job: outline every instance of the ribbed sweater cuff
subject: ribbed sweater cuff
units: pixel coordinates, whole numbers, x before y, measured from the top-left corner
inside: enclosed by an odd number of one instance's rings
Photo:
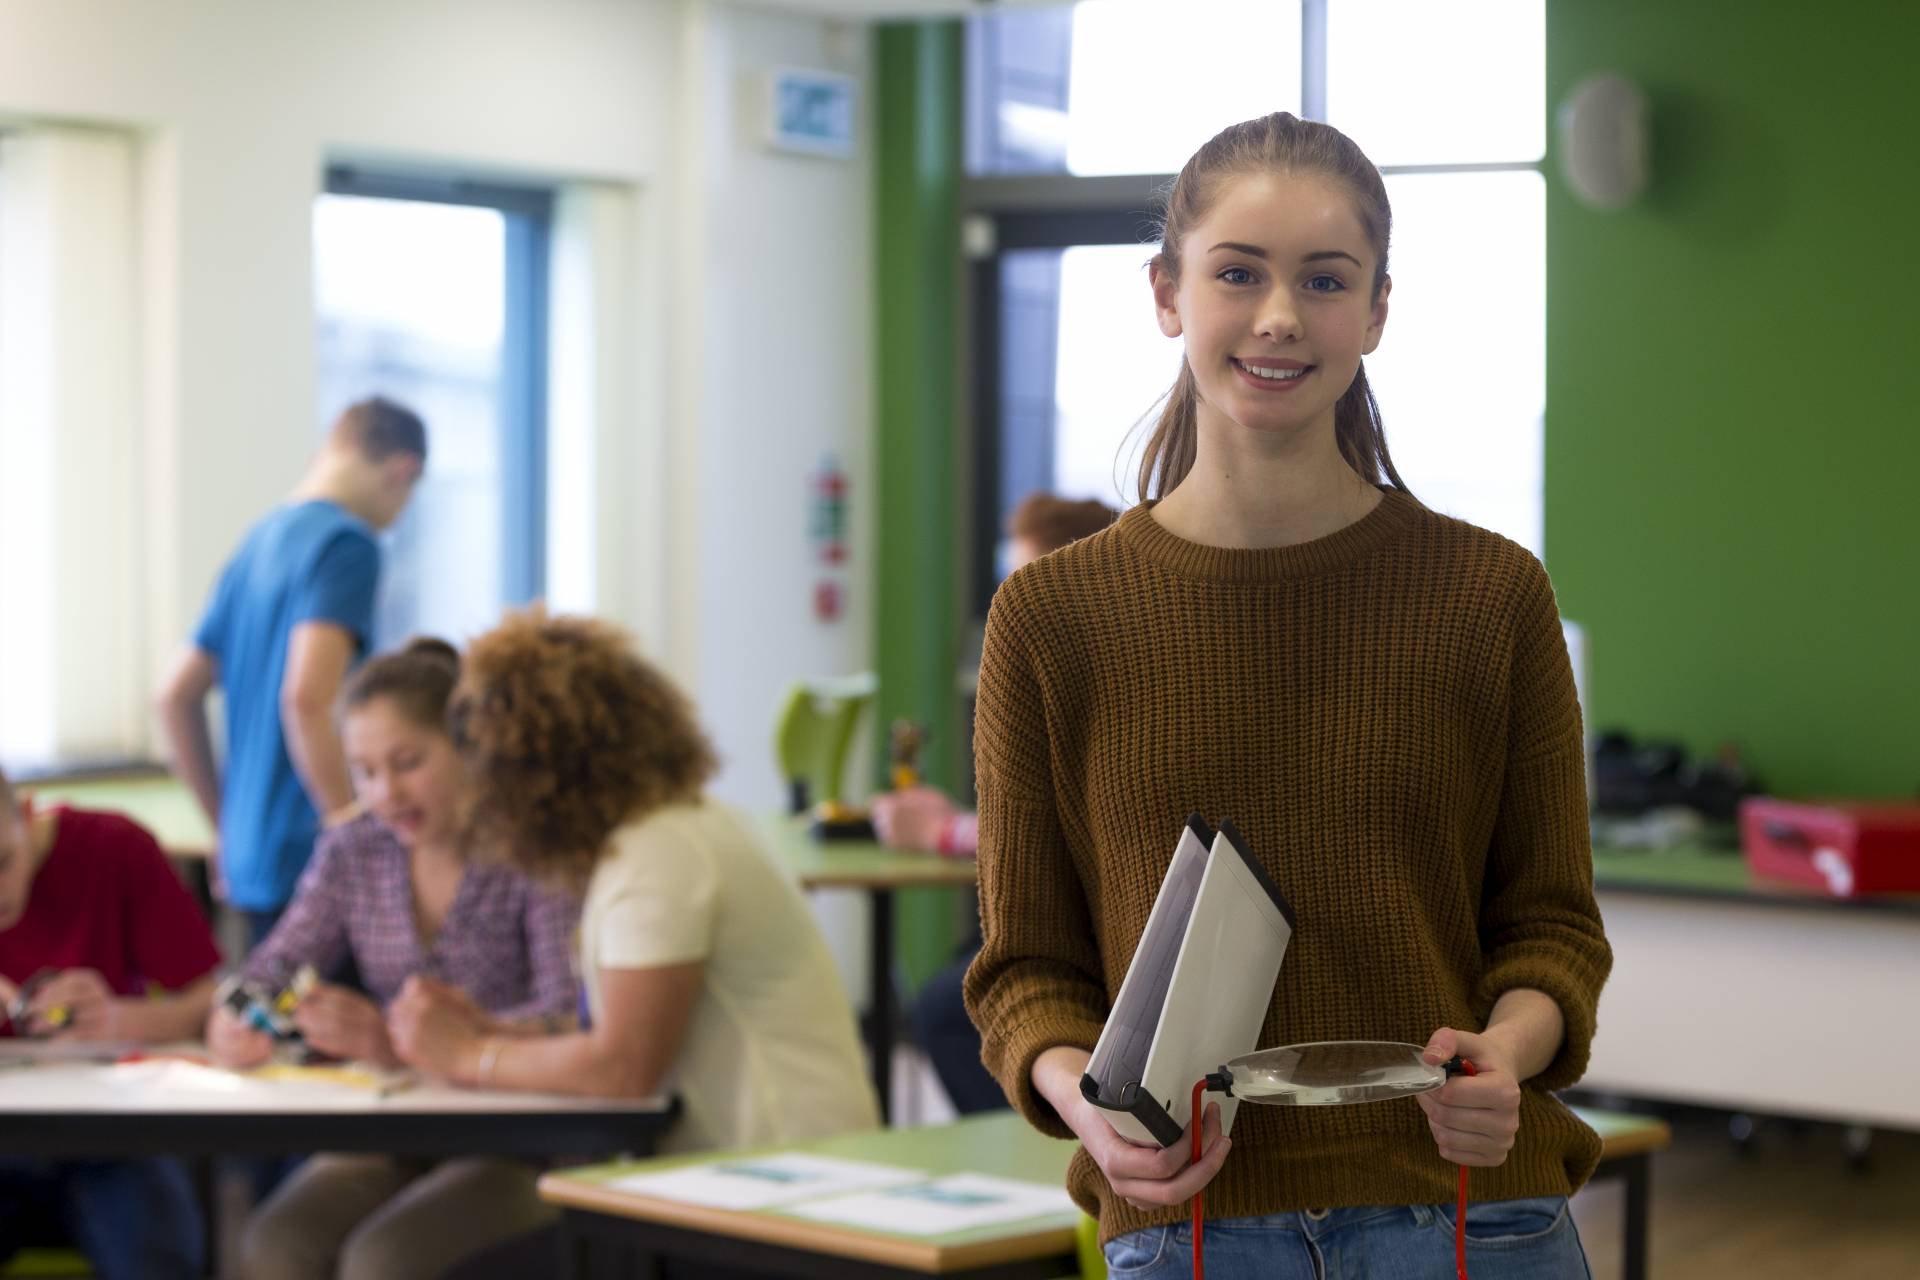
[[[1097,1023],[1070,1017],[1049,1017],[1016,1025],[1001,1038],[998,1046],[990,1046],[988,1065],[1016,1110],[1040,1131],[1052,1137],[1077,1139],[1077,1135],[1066,1125],[1052,1105],[1034,1089],[1031,1076],[1033,1064],[1042,1053],[1055,1046],[1079,1047],[1091,1053],[1103,1028]]]
[[[1475,996],[1475,1013],[1484,1026],[1501,994],[1519,988],[1537,989],[1556,1001],[1564,1020],[1564,1038],[1560,1050],[1547,1068],[1529,1083],[1548,1093],[1571,1087],[1585,1074],[1596,1024],[1597,995],[1605,976],[1564,955],[1525,954],[1503,957],[1485,972]]]

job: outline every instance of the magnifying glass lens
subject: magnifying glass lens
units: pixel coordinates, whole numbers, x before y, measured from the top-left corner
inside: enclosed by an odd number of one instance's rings
[[[1398,1042],[1338,1041],[1313,1043],[1261,1050],[1233,1059],[1224,1065],[1232,1081],[1232,1095],[1249,1101],[1272,1105],[1309,1106],[1348,1105],[1410,1096],[1442,1087],[1448,1079],[1442,1065],[1424,1063],[1422,1047]]]

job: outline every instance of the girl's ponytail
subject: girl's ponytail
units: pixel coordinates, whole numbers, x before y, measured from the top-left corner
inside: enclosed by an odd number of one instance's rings
[[[1371,390],[1363,361],[1349,387],[1335,405],[1335,431],[1336,443],[1343,458],[1356,473],[1370,484],[1377,484],[1384,480],[1403,492],[1407,490],[1393,463],[1388,450],[1378,404]]]
[[[1190,471],[1196,457],[1198,392],[1191,369],[1183,359],[1176,381],[1166,396],[1156,425],[1144,449],[1138,479],[1139,499],[1168,493],[1182,481]]]

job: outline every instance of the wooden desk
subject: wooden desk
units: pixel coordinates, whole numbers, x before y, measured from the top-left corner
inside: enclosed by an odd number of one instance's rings
[[[563,1208],[567,1265],[576,1275],[615,1256],[620,1275],[635,1272],[633,1255],[763,1270],[772,1275],[841,1280],[888,1280],[927,1275],[1007,1278],[1068,1276],[1078,1270],[1072,1255],[1079,1213],[942,1237],[892,1235],[766,1211],[738,1211],[704,1208],[608,1188],[605,1183],[622,1175],[692,1164],[714,1158],[708,1155],[620,1163],[548,1174],[540,1182],[541,1196]],[[785,1149],[922,1169],[932,1176],[974,1171],[1060,1185],[1076,1144],[1042,1137],[1012,1112],[997,1112],[943,1126],[846,1135]],[[1626,1180],[1625,1267],[1628,1280],[1644,1280],[1647,1269],[1651,1155],[1672,1142],[1669,1125],[1655,1118],[1576,1108],[1576,1114],[1600,1134],[1604,1148],[1595,1181],[1616,1177]]]
[[[123,813],[151,831],[169,856],[180,859],[209,859],[217,845],[217,835],[187,788],[168,773],[146,771],[121,775],[92,776],[80,779],[38,781],[20,784],[20,789],[33,795],[40,804],[67,804],[79,808]]]
[[[1651,1168],[1651,1155],[1671,1145],[1671,1128],[1663,1119],[1576,1107],[1573,1112],[1599,1134],[1602,1140],[1601,1161],[1592,1179],[1597,1182],[1617,1177],[1625,1181],[1625,1196],[1623,1266],[1624,1280],[1645,1280],[1648,1272]]]
[[[625,1102],[419,1085],[384,1097],[366,1088],[259,1080],[176,1061],[152,1060],[114,1066],[86,1064],[0,1065],[0,1155],[51,1158],[105,1158],[144,1155],[292,1154],[315,1151],[362,1151],[425,1156],[492,1154],[538,1158],[559,1156],[590,1157],[616,1151],[649,1152],[678,1111],[672,1099]]]
[[[971,888],[977,881],[977,866],[972,859],[893,849],[868,841],[817,841],[808,834],[803,820],[773,816],[762,821],[763,836],[805,889],[848,888],[867,892],[871,905],[868,1017],[865,1028],[873,1078],[883,1120],[891,1117],[891,1059],[898,1028],[892,980],[895,937],[893,896],[896,890],[922,888]]]
[[[1913,899],[1841,900],[1755,880],[1738,854],[1698,848],[1654,853],[1595,852],[1595,891],[1616,961],[1601,998],[1591,1061],[1582,1090],[1837,1122],[1920,1130],[1920,1097],[1888,1063],[1920,1061],[1920,1019],[1913,1018],[1915,973],[1920,973],[1920,902]]]
[[[712,1160],[712,1153],[563,1171],[541,1178],[541,1197],[562,1207],[568,1265],[576,1276],[608,1254],[681,1259],[696,1264],[745,1268],[776,1276],[844,1280],[884,1280],[933,1275],[999,1280],[1047,1280],[1078,1271],[1074,1256],[1079,1211],[941,1236],[894,1235],[764,1211],[719,1210],[660,1200],[607,1188],[603,1184],[622,1175]],[[782,1149],[914,1168],[935,1176],[973,1172],[1062,1186],[1075,1144],[1043,1137],[1010,1111],[971,1117],[950,1125],[843,1135]],[[619,1274],[650,1274],[621,1256]]]

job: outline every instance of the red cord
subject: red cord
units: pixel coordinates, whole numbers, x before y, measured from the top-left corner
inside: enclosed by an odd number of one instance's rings
[[[1198,1164],[1202,1153],[1202,1109],[1203,1097],[1209,1083],[1204,1077],[1193,1086],[1190,1118],[1192,1162]],[[1202,1236],[1203,1210],[1203,1190],[1197,1189],[1193,1197],[1193,1280],[1204,1280],[1204,1270]]]
[[[1465,1246],[1465,1222],[1467,1206],[1469,1170],[1466,1164],[1459,1165],[1455,1232],[1457,1280],[1468,1280]],[[1462,1057],[1460,1063],[1462,1072],[1469,1077],[1477,1075],[1477,1069],[1471,1061]]]

